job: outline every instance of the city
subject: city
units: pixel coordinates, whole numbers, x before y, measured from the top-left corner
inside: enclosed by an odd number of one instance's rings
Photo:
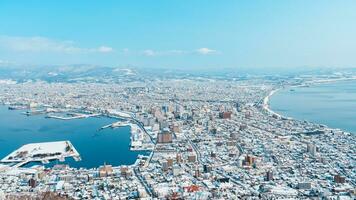
[[[96,1],[80,0],[42,1],[0,0],[0,200],[226,200],[356,200],[356,0],[327,1],[323,0],[242,1],[238,0],[211,1],[201,0],[116,0]]]
[[[217,198],[230,199],[242,198],[253,199],[294,198],[302,199],[316,197],[335,198],[339,195],[351,198],[355,195],[356,175],[355,170],[355,135],[323,125],[281,116],[268,109],[268,99],[275,90],[280,88],[307,84],[309,80],[301,81],[297,79],[282,83],[269,80],[258,81],[250,80],[241,81],[201,80],[188,79],[182,80],[171,79],[145,82],[132,82],[125,84],[26,82],[28,83],[2,83],[0,88],[0,102],[14,109],[23,109],[30,110],[30,115],[39,111],[53,115],[63,112],[93,113],[125,120],[114,123],[110,126],[131,126],[131,149],[148,150],[152,152],[147,156],[140,156],[133,165],[115,166],[104,164],[95,168],[73,168],[65,164],[58,164],[49,169],[38,165],[28,168],[2,164],[0,170],[2,195],[16,195],[15,193],[31,195],[44,193],[50,191],[64,197],[76,199],[101,198],[108,199],[147,198],[188,199],[192,198],[205,199]]]

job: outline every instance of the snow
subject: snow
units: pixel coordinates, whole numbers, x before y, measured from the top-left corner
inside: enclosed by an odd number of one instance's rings
[[[33,143],[28,144],[24,145],[7,156],[0,161],[3,162],[23,162],[28,161],[26,162],[35,161],[43,161],[53,159],[58,159],[62,157],[79,156],[79,153],[75,150],[74,146],[69,142],[71,141],[57,141],[55,142]],[[34,155],[39,155],[44,154],[42,155],[49,154],[59,154],[57,155],[40,156],[36,156]],[[71,147],[72,150],[68,151],[67,150],[67,146]],[[22,157],[17,155],[22,154]]]
[[[295,196],[297,195],[297,191],[294,189],[287,187],[280,186],[276,186],[272,188],[271,193],[278,195],[284,195]]]
[[[107,110],[109,114],[118,115],[116,116],[127,118],[131,118],[132,116],[132,114],[127,112],[117,111],[119,110],[109,109],[111,110]]]

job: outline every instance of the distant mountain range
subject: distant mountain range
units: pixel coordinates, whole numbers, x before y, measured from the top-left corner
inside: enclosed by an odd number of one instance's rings
[[[300,75],[310,75],[331,74],[336,72],[349,73],[356,73],[356,68],[351,68],[347,69],[329,68],[322,67],[318,68],[313,68],[283,69],[279,68],[271,69],[235,69],[231,68],[211,69],[191,69],[147,68],[131,67],[133,66],[123,67],[113,67],[90,65],[74,65],[52,66],[33,66],[29,67],[19,66],[10,66],[0,65],[0,79],[10,79],[19,82],[35,81],[38,80],[50,82],[91,82],[112,83],[136,81],[145,81],[155,79],[176,78],[199,79],[210,78],[227,80],[232,79],[242,80],[256,78],[269,78],[273,79],[278,78],[291,78]]]
[[[116,80],[119,81],[123,79],[134,78],[138,73],[132,69],[122,68],[116,68],[99,66],[79,65],[72,65],[70,66],[52,66],[30,67],[0,67],[0,79],[10,79],[22,82],[33,80],[41,80],[51,82],[77,82],[81,81],[100,82],[104,82]]]

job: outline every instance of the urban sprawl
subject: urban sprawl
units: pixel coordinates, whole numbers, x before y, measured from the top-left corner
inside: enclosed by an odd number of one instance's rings
[[[39,157],[45,163],[47,156],[56,156],[60,160],[72,155],[79,157],[73,145],[69,141],[61,142],[63,152],[51,151],[35,155],[28,153],[30,147],[43,144],[30,144],[14,152],[8,159],[14,159],[19,162],[15,164],[0,162],[0,199],[23,199],[42,196],[62,199],[265,199],[354,199],[356,191],[356,137],[351,133],[306,121],[281,116],[268,108],[269,98],[276,90],[287,87],[304,87],[314,83],[305,78],[280,81],[264,79],[250,80],[188,79],[175,79],[171,78],[121,83],[52,83],[37,81],[17,83],[9,80],[0,81],[0,103],[12,109],[24,109],[28,115],[39,113],[61,120],[60,114],[69,113],[62,120],[90,117],[99,115],[120,118],[117,122],[103,128],[113,128],[119,126],[131,126],[131,150],[150,150],[150,155],[139,156],[133,165],[115,166],[107,164],[90,169],[82,168],[77,169],[64,164],[58,164],[50,168],[38,165],[31,167],[21,167],[23,163]]]

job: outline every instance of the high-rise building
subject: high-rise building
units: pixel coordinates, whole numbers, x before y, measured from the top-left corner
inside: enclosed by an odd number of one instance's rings
[[[129,172],[128,171],[128,167],[126,166],[121,166],[120,171],[121,176],[125,177],[128,176]]]
[[[255,157],[248,155],[246,155],[245,159],[245,163],[246,165],[251,166],[255,163]]]
[[[314,144],[310,143],[308,143],[307,146],[307,151],[310,155],[315,156],[316,154],[316,146]]]
[[[166,129],[164,130],[159,133],[158,134],[157,139],[157,143],[171,143],[172,141],[172,134],[173,133],[169,132],[170,131]]]
[[[35,179],[31,178],[28,182],[28,184],[31,188],[35,188],[37,185],[37,181]]]
[[[162,170],[164,171],[168,171],[168,162],[167,161],[163,161],[162,164]]]
[[[232,112],[228,111],[224,111],[219,113],[219,118],[224,119],[231,119]]]
[[[179,124],[175,123],[174,125],[173,123],[172,130],[175,134],[176,133],[180,133],[181,131]]]
[[[335,175],[334,177],[334,181],[337,183],[345,183],[345,177],[339,175]]]
[[[203,172],[206,173],[210,173],[212,171],[212,167],[209,165],[205,164],[204,166],[203,164]]]
[[[266,174],[265,180],[268,181],[272,181],[273,179],[273,172],[271,171],[267,171]]]
[[[236,102],[235,105],[236,110],[239,112],[241,112],[241,107],[242,107],[240,103]]]
[[[172,167],[173,165],[173,159],[172,158],[168,158],[167,161],[167,163],[168,167]]]
[[[161,109],[163,113],[167,113],[169,109],[170,108],[166,105],[163,105],[161,108]]]
[[[111,176],[113,173],[113,169],[111,165],[106,165],[105,163],[105,165],[99,168],[99,177],[104,177]]]
[[[217,157],[216,156],[216,153],[214,152],[210,152],[210,156],[213,158]]]
[[[200,173],[199,169],[195,169],[195,175],[194,173],[195,178],[196,178],[200,177]]]
[[[172,173],[173,171],[173,176],[175,176],[179,175],[180,171],[180,170],[179,166],[175,166],[177,165],[173,166]]]
[[[196,163],[196,155],[192,154],[190,155],[188,155],[188,162],[194,163],[195,161]]]
[[[181,154],[177,153],[176,156],[176,162],[179,163],[182,161],[182,157]]]

